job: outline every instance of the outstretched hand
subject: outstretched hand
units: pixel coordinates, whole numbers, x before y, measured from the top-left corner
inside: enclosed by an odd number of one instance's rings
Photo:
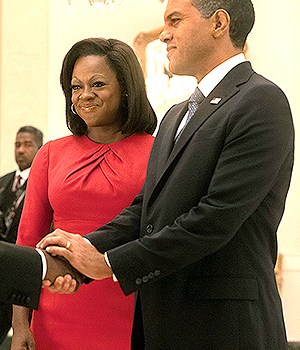
[[[106,263],[103,255],[90,243],[78,234],[69,233],[59,229],[57,229],[46,236],[37,244],[37,248],[44,249],[53,256],[59,255],[67,259],[72,266],[84,275],[92,279],[99,280],[113,276],[110,268]]]
[[[83,283],[84,276],[71,266],[69,262],[64,258],[60,256],[53,256],[44,250],[42,250],[45,256],[47,263],[47,272],[45,278],[43,282],[43,287],[47,287],[51,291],[61,293],[73,293],[78,290],[79,285]]]

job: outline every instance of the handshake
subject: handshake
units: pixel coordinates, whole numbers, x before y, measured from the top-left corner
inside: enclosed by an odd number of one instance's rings
[[[64,257],[60,256],[53,256],[43,249],[42,251],[46,259],[47,265],[47,271],[44,280],[47,280],[51,282],[51,285],[53,285],[57,278],[60,276],[64,277],[65,275],[69,275],[74,279],[76,280],[76,285],[75,292],[78,288],[83,282],[85,276],[82,274],[71,265]]]
[[[106,278],[111,278],[113,274],[111,268],[107,263],[103,254],[98,251],[89,241],[80,235],[71,233],[56,228],[55,231],[47,235],[35,246],[44,253],[47,263],[47,271],[43,283],[43,287],[50,287],[51,291],[61,293],[71,293],[77,290],[80,284],[87,281],[94,280],[100,280]],[[71,283],[69,279],[64,276],[71,275],[73,279]],[[59,277],[60,284],[57,282]],[[74,281],[74,280],[76,280],[76,287]]]

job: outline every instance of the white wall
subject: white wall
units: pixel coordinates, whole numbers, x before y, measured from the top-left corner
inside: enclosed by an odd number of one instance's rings
[[[256,23],[249,41],[249,54],[255,69],[275,82],[283,89],[289,99],[293,114],[296,133],[295,160],[293,175],[290,189],[287,200],[285,213],[278,232],[279,240],[279,249],[283,256],[283,285],[282,296],[287,329],[288,337],[290,341],[300,341],[300,223],[299,206],[300,184],[300,145],[299,141],[300,121],[300,107],[298,83],[300,79],[300,27],[296,25],[300,9],[300,0],[290,0],[284,3],[278,0],[253,0],[256,11]]]
[[[0,31],[1,54],[0,78],[0,175],[15,168],[14,155],[14,144],[16,131],[21,126],[28,124],[33,124],[39,128],[46,131],[47,121],[47,107],[48,61],[48,6],[47,2],[38,0],[31,0],[29,7],[27,1],[23,0],[14,1],[6,0],[0,0],[0,18],[1,22]]]
[[[87,0],[72,0],[72,7],[68,7],[68,0],[30,0],[30,6],[27,0],[0,0],[1,39],[0,70],[0,175],[15,168],[13,153],[13,145],[16,131],[19,126],[26,124],[32,124],[43,129],[47,140],[61,136],[68,133],[65,123],[64,100],[59,83],[59,75],[63,57],[72,44],[83,38],[100,36],[118,38],[132,45],[135,37],[138,33],[154,29],[162,25],[164,6],[157,0],[127,0],[113,11],[107,10],[99,10],[91,8]],[[300,0],[289,0],[284,3],[278,0],[253,0],[256,11],[256,24],[249,38],[249,46],[248,55],[255,69],[281,86],[289,98],[293,113],[297,138],[300,128],[300,104],[298,96],[298,83],[300,79],[300,31],[298,23]],[[300,188],[300,145],[296,138],[296,156],[293,177],[284,216],[279,231],[279,251],[284,254],[283,265],[283,287],[282,296],[289,340],[300,341],[300,218],[298,207]]]

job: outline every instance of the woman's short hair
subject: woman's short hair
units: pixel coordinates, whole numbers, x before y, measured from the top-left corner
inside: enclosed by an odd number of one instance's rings
[[[145,82],[143,72],[140,64],[132,48],[122,41],[115,39],[93,38],[88,38],[75,43],[68,52],[64,58],[60,76],[60,83],[66,99],[66,117],[67,125],[71,132],[76,135],[84,135],[87,129],[87,125],[78,115],[73,113],[71,109],[72,103],[71,99],[72,95],[71,83],[74,66],[77,60],[81,57],[95,55],[105,57],[106,61],[110,67],[115,73],[121,89],[121,101],[120,105],[121,113],[120,127],[121,132],[130,134],[137,133],[144,133],[152,134],[156,128],[157,120],[155,113],[147,97]]]

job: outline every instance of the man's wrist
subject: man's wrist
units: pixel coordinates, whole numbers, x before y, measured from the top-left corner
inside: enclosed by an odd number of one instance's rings
[[[107,265],[111,270],[112,272],[112,277],[114,282],[117,282],[118,281],[116,277],[111,268],[111,266],[107,252],[104,253],[104,258]]]

